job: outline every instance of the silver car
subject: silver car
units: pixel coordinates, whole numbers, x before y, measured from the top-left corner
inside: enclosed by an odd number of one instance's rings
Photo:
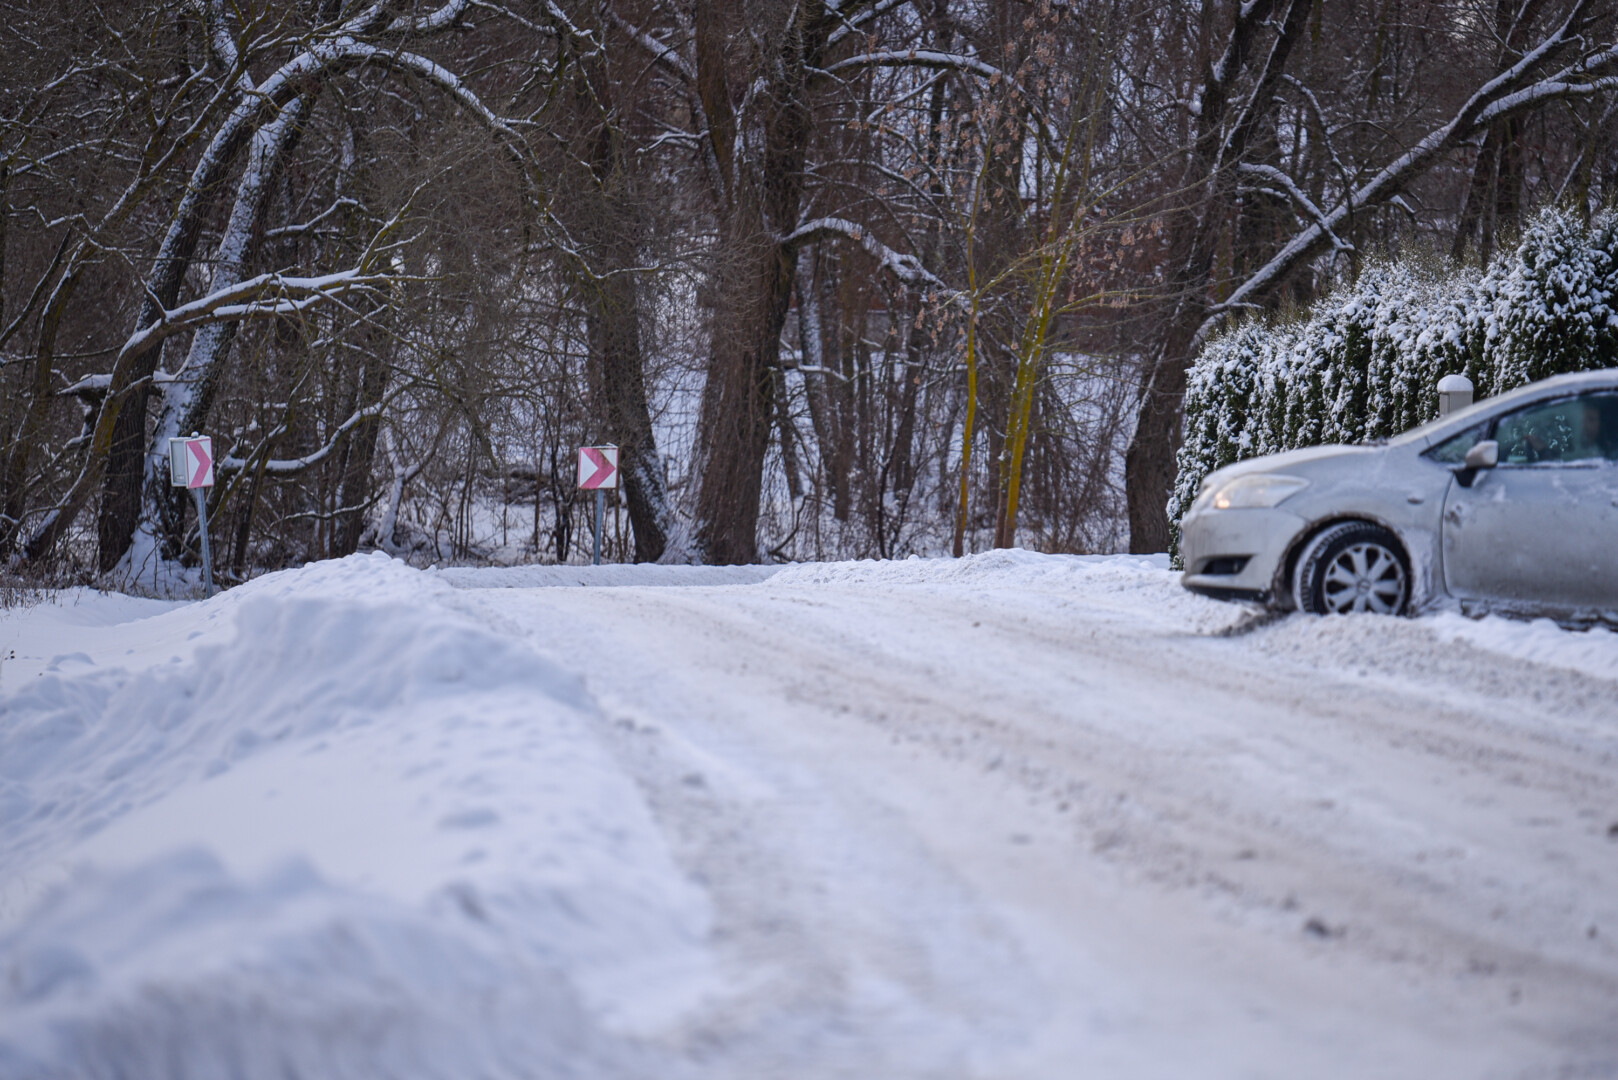
[[[1618,368],[1553,377],[1472,405],[1377,445],[1314,447],[1242,461],[1211,473],[1181,524],[1185,587],[1214,597],[1263,601],[1281,608],[1317,613],[1421,611],[1451,598],[1469,613],[1486,611],[1618,624]]]

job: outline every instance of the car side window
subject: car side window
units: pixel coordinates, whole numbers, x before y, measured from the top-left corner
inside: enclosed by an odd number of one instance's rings
[[[1618,463],[1618,392],[1603,392],[1584,395],[1580,398],[1579,431],[1576,437],[1576,452],[1579,459],[1598,459]]]
[[[1426,452],[1428,458],[1441,464],[1458,466],[1462,464],[1468,451],[1485,436],[1488,425],[1485,421],[1446,439]]]
[[[1618,393],[1602,392],[1532,405],[1499,419],[1494,437],[1500,446],[1500,463],[1514,465],[1550,464],[1601,460],[1618,461]]]

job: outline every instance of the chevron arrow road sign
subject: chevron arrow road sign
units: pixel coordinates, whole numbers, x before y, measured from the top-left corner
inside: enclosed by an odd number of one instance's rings
[[[583,447],[579,449],[578,470],[578,487],[587,491],[619,487],[618,446],[607,445],[595,447]]]
[[[214,462],[210,437],[192,435],[185,438],[172,438],[169,443],[172,485],[193,488],[211,487],[215,482]]]
[[[203,568],[205,595],[211,597],[213,592],[213,575],[207,513],[206,489],[215,484],[215,466],[211,438],[194,433],[188,437],[169,439],[169,453],[172,485],[191,489],[197,509]]]

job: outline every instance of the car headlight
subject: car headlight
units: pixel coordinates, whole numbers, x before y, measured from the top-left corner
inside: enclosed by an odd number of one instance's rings
[[[1306,480],[1290,476],[1270,474],[1250,474],[1240,476],[1222,484],[1211,493],[1211,497],[1206,504],[1215,509],[1270,508],[1276,506],[1308,485]],[[1197,500],[1202,503],[1207,493]]]
[[[1204,479],[1189,509],[1189,514],[1196,514],[1207,508],[1215,492],[1221,485],[1210,479]]]

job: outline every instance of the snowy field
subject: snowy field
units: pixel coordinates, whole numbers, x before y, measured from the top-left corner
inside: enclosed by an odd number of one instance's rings
[[[1048,557],[1012,551],[964,559],[715,570],[647,567],[417,571],[375,555],[265,577],[205,603],[174,604],[81,592],[0,615],[0,1050],[0,1078],[979,1078],[1618,1077],[1618,634],[1457,617],[1254,620],[1250,611],[1186,595],[1161,559]]]

